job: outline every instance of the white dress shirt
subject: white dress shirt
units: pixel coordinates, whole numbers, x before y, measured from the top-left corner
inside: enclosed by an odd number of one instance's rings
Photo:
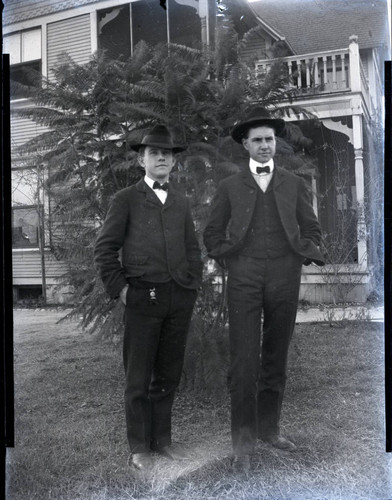
[[[250,170],[256,182],[264,193],[267,189],[269,184],[272,178],[274,166],[274,162],[271,158],[267,163],[263,164],[256,161],[250,158],[249,165]],[[264,173],[257,173],[256,168],[259,167],[270,166],[270,172],[268,173],[262,172]]]
[[[164,204],[167,198],[168,192],[164,190],[160,189],[153,189],[153,185],[155,181],[147,176],[148,175],[145,175],[144,180],[149,187],[151,188],[162,203],[163,204]]]

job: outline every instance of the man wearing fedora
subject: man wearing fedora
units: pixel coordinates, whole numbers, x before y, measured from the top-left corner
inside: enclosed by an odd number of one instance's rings
[[[171,414],[175,391],[180,381],[187,335],[198,288],[201,282],[202,266],[201,255],[187,198],[175,189],[169,181],[169,175],[176,161],[175,154],[185,149],[174,144],[167,128],[162,125],[157,125],[147,132],[140,143],[132,145],[132,149],[139,153],[139,162],[145,170],[145,177],[135,184],[120,191],[115,195],[95,245],[95,261],[106,290],[113,299],[120,298],[125,305],[123,355],[125,374],[125,410],[128,441],[132,455],[131,464],[138,469],[148,471],[153,464],[153,451],[172,459],[186,459],[186,453],[179,445],[173,446],[171,438]],[[119,260],[120,249],[123,254]]]
[[[231,428],[234,457],[233,468],[239,471],[249,470],[251,457],[258,437],[278,449],[293,451],[296,447],[291,441],[280,434],[279,423],[286,378],[288,350],[294,328],[297,309],[302,265],[313,262],[323,266],[323,257],[318,248],[321,237],[321,230],[310,201],[310,196],[303,179],[281,168],[274,158],[276,147],[276,136],[284,130],[285,120],[269,118],[264,111],[255,108],[246,120],[234,126],[231,137],[248,151],[250,159],[245,169],[223,180],[218,186],[203,239],[209,255],[228,270],[228,292],[230,359],[229,381],[231,400]],[[263,333],[261,342],[261,319],[263,315]]]

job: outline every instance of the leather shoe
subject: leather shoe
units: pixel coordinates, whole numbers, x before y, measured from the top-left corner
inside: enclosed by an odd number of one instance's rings
[[[234,457],[232,463],[232,468],[234,473],[239,474],[249,473],[250,469],[250,456],[249,454],[245,454],[243,455],[234,455]]]
[[[295,444],[286,438],[282,436],[278,435],[273,435],[261,439],[263,440],[263,441],[268,443],[272,446],[281,450],[289,451],[291,452],[296,450],[297,448]]]
[[[159,454],[163,456],[172,460],[176,460],[178,461],[185,460],[189,459],[189,457],[185,450],[180,446],[171,444],[172,445],[165,446],[155,451]]]
[[[147,471],[151,469],[153,465],[153,461],[150,453],[148,452],[142,452],[140,453],[135,453],[132,455],[131,462],[132,465],[139,470],[143,471]]]

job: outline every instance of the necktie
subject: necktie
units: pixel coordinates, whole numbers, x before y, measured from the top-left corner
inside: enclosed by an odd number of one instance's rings
[[[264,166],[266,167],[256,167],[256,171],[258,174],[263,173],[270,173],[270,167],[268,166]]]
[[[153,189],[161,189],[167,191],[168,191],[168,186],[169,186],[168,182],[166,182],[161,185],[159,182],[155,181],[153,185]]]

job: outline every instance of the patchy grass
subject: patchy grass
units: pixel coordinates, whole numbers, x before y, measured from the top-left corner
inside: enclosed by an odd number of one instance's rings
[[[381,324],[366,322],[345,322],[334,328],[325,323],[297,325],[290,356],[290,371],[282,418],[282,430],[298,444],[298,451],[290,454],[277,451],[265,445],[258,445],[250,474],[240,477],[233,475],[230,466],[230,427],[228,391],[224,389],[218,398],[201,393],[181,391],[176,400],[174,418],[174,439],[186,445],[193,458],[185,463],[176,464],[159,457],[151,477],[143,477],[129,467],[123,410],[123,375],[121,361],[121,347],[103,343],[80,331],[74,322],[56,323],[64,311],[16,310],[15,315],[15,411],[16,447],[7,451],[7,496],[13,500],[130,500],[218,499],[237,500],[306,500],[371,500],[392,498],[391,454],[385,453],[384,426],[383,328]]]

